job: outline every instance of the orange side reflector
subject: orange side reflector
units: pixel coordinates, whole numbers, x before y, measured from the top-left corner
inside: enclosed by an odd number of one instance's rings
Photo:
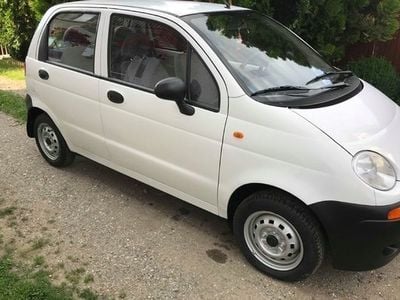
[[[244,134],[243,133],[239,131],[235,131],[233,134],[234,137],[238,139],[243,139],[244,138]]]
[[[388,215],[388,220],[395,220],[400,219],[400,207],[395,209],[394,209],[389,212]]]

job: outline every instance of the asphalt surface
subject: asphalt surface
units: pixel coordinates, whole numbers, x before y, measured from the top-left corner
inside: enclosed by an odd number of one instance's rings
[[[46,233],[58,249],[54,251],[49,248],[47,258],[52,262],[72,260],[74,256],[77,262],[84,262],[86,267],[94,276],[95,280],[92,286],[101,294],[117,298],[122,293],[129,299],[157,298],[200,299],[317,299],[337,298],[366,299],[400,299],[400,258],[380,270],[361,273],[343,272],[332,269],[326,262],[319,271],[306,281],[292,284],[276,281],[262,274],[249,265],[241,254],[230,230],[225,221],[175,198],[82,157],[78,157],[72,166],[64,169],[57,169],[50,166],[42,159],[33,140],[26,136],[25,127],[6,115],[0,113],[0,196],[10,203],[27,211],[28,222],[24,234],[33,236],[44,235],[40,230],[47,223]]]

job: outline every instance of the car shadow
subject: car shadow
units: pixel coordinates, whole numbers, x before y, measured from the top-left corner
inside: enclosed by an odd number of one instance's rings
[[[220,242],[215,245],[223,248],[232,250],[237,253],[240,251],[232,232],[226,220],[219,217],[154,188],[81,156],[78,155],[73,165],[62,170],[71,174],[75,177],[88,177],[92,180],[107,188],[111,192],[129,199],[128,201],[135,201],[147,206],[149,210],[155,210],[167,219],[171,219],[177,222],[184,222],[185,226],[190,226],[213,237]],[[293,285],[307,293],[315,294],[316,290],[329,292],[334,298],[338,285],[344,290],[352,290],[363,285],[367,285],[375,281],[381,277],[384,269],[367,272],[350,272],[337,270],[333,269],[328,254],[328,258],[317,272],[304,281],[293,283],[282,283],[290,286]],[[243,262],[251,268],[250,264],[246,262],[242,255],[238,255]]]

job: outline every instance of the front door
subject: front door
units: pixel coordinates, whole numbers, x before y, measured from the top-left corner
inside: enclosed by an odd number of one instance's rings
[[[223,82],[210,61],[205,62],[199,55],[200,49],[193,47],[194,42],[184,33],[178,32],[171,22],[151,19],[141,15],[111,14],[108,45],[102,47],[109,50],[107,57],[108,61],[106,79],[101,80],[99,90],[104,133],[112,161],[122,170],[136,178],[210,211],[217,213],[217,193],[220,159],[224,128],[227,116],[227,97]],[[188,89],[187,101],[195,107],[195,114],[191,116],[181,114],[175,102],[159,99],[154,93],[154,88],[157,82],[168,77],[179,77],[187,83]]]

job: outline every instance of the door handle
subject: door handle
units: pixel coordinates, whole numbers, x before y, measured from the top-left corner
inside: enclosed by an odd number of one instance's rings
[[[42,69],[37,73],[39,73],[39,77],[44,80],[48,80],[49,79],[49,75],[48,72]]]
[[[114,91],[108,91],[107,96],[110,101],[114,103],[120,104],[124,102],[124,98],[123,95],[118,92]]]

